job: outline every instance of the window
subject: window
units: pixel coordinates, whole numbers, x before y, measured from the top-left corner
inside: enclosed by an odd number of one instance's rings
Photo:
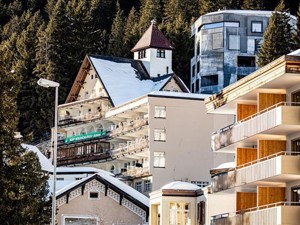
[[[257,21],[253,21],[252,23],[251,21],[251,32],[254,33],[262,33],[262,22]]]
[[[200,53],[200,42],[197,42],[196,47],[197,45],[196,50],[196,55],[198,56]]]
[[[201,72],[200,71],[200,61],[198,61],[197,64],[197,73]]]
[[[94,77],[94,75],[91,75],[91,79],[95,78]]]
[[[199,91],[199,79],[197,79],[196,82],[196,93],[200,92]]]
[[[205,181],[191,181],[191,183],[196,185],[200,187],[205,187],[209,185],[209,182]]]
[[[194,93],[195,91],[195,86],[193,82],[192,87],[192,88],[191,92]]]
[[[213,40],[213,42],[212,46],[213,44],[213,49],[216,49],[223,48],[223,33],[219,32],[220,33],[214,33],[212,34]]]
[[[240,35],[229,35],[229,45],[228,49],[231,50],[240,50]]]
[[[153,165],[154,167],[163,168],[165,167],[165,152],[154,152],[154,163]]]
[[[205,223],[205,203],[206,202],[202,201],[196,206],[198,206],[197,209],[197,221],[198,223],[196,224],[200,225],[204,225]]]
[[[255,67],[255,57],[245,56],[239,56],[238,55],[237,60],[238,67]]]
[[[89,192],[89,199],[99,199],[99,196],[100,198],[99,192]]]
[[[146,50],[141,50],[139,51],[138,52],[138,59],[146,58]]]
[[[163,50],[157,49],[157,58],[165,58],[165,50]]]
[[[87,225],[98,225],[99,223],[99,219],[95,217],[89,216],[90,215],[86,216],[81,216],[83,217],[75,216],[63,216],[63,224],[66,225],[84,224]]]
[[[218,75],[212,75],[208,76],[202,76],[201,79],[201,87],[209,86],[213,86],[218,85]]]
[[[170,203],[170,219],[169,224],[172,225],[189,225],[190,223],[191,218],[190,217],[190,204],[188,203]]]
[[[135,185],[135,189],[140,192],[142,192],[142,182],[136,182]]]
[[[157,118],[166,118],[166,106],[155,106],[155,113],[154,117]]]
[[[154,129],[154,141],[166,141],[166,130],[164,129]]]
[[[192,68],[192,77],[196,76],[195,75],[195,65],[193,65]]]
[[[144,192],[150,192],[152,189],[151,181],[149,180],[145,180],[144,183]]]
[[[57,181],[63,181],[65,179],[63,178],[56,178]]]

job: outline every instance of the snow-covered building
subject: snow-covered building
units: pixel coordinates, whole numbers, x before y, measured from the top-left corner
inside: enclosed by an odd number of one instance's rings
[[[250,10],[221,10],[203,15],[196,20],[192,27],[192,35],[194,39],[194,55],[191,61],[191,92],[196,93],[207,93],[212,94],[220,91],[225,87],[233,83],[255,71],[258,67],[256,63],[258,52],[263,40],[263,35],[268,25],[269,20],[273,12],[272,11]],[[296,18],[291,16],[290,23],[294,28],[296,23]]]
[[[57,167],[56,194],[56,204],[58,209],[56,218],[58,225],[78,225],[82,224],[95,225],[101,225],[128,224],[137,225],[148,224],[149,210],[149,199],[144,195],[134,189],[118,179],[111,173],[98,169],[90,167]],[[28,145],[23,145],[23,147],[36,153],[39,159],[43,171],[49,174],[49,187],[51,193],[53,190],[53,166],[49,160],[34,146]]]
[[[214,156],[210,150],[209,135],[214,129],[219,128],[227,122],[232,121],[232,117],[216,116],[207,116],[205,110],[204,99],[208,95],[191,94],[180,78],[172,72],[172,46],[162,33],[152,24],[132,50],[134,54],[134,59],[130,59],[93,55],[87,55],[84,60],[65,103],[59,106],[59,125],[58,166],[91,164],[95,167],[114,173],[137,190],[146,194],[174,180],[190,181],[200,186],[206,186],[210,180],[209,168],[228,160],[221,154]]]

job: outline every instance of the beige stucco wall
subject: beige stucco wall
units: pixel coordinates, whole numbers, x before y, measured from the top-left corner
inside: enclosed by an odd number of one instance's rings
[[[165,86],[163,89],[163,91],[175,91],[182,92],[180,87],[179,86],[176,82],[175,79],[171,79]]]
[[[76,197],[75,199],[69,201],[69,203],[61,206],[58,211],[57,218],[58,225],[63,225],[63,215],[84,216],[99,217],[101,222],[103,220],[105,225],[108,225],[116,223],[135,224],[143,224],[142,218],[132,212],[123,206],[120,205],[114,200],[100,192],[100,200],[94,200],[88,199],[89,192],[85,192],[83,196]]]
[[[211,151],[210,143],[211,133],[216,130],[221,128],[233,122],[233,116],[211,115],[206,114],[205,106],[203,101],[197,100],[149,97],[149,128],[150,150],[150,171],[153,176],[153,185],[152,190],[157,190],[164,185],[175,180],[188,181],[210,181],[210,177],[209,170],[223,162],[234,160],[232,154],[216,154]],[[165,168],[153,168],[153,151],[165,152],[166,163]],[[160,142],[154,141],[154,129],[158,128],[166,129],[166,142]],[[166,119],[154,118],[154,114],[155,106],[166,106]]]

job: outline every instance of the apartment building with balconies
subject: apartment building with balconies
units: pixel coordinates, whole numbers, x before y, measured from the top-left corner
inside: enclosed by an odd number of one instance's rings
[[[236,122],[213,133],[211,146],[214,152],[235,153],[235,166],[228,167],[221,170],[212,170],[212,186],[211,195],[215,196],[215,201],[218,202],[218,196],[226,196],[231,204],[221,209],[211,217],[211,224],[247,224],[251,225],[258,224],[299,224],[300,216],[300,166],[300,102],[300,57],[299,52],[295,52],[285,55],[256,71],[250,75],[225,88],[220,92],[206,99],[207,112],[214,114],[230,114],[236,116]]]
[[[272,11],[248,10],[221,10],[216,12],[212,12],[199,17],[192,26],[192,35],[194,39],[194,55],[191,61],[191,83],[190,90],[194,93],[206,93],[210,94],[219,92],[225,87],[235,82],[258,69],[256,62],[258,51],[263,41],[263,35],[268,25],[269,19],[272,15]],[[295,17],[292,15],[290,21],[293,27],[296,21]]]
[[[95,55],[87,55],[84,60],[67,98],[66,103],[59,106],[59,136],[57,160],[59,166],[67,166],[88,165],[111,172],[138,191],[146,194],[170,182],[177,180],[192,182],[200,186],[206,186],[209,182],[210,176],[208,171],[211,166],[216,165],[230,158],[220,154],[214,155],[210,150],[209,136],[211,132],[232,120],[231,116],[207,116],[205,111],[204,100],[207,95],[191,94],[180,78],[172,72],[172,46],[152,21],[152,24],[132,50],[134,54],[134,59],[128,59]]]

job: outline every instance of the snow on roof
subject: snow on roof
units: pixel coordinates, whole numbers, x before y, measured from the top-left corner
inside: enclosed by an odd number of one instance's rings
[[[234,162],[225,162],[227,163],[223,163],[221,164],[215,168],[213,168],[213,170],[220,169],[235,168],[236,167],[236,163]]]
[[[200,187],[196,185],[191,183],[178,181],[173,181],[175,182],[172,182],[163,186],[161,189],[162,190],[170,189],[175,190],[190,190],[195,191],[201,189]]]
[[[300,49],[299,49],[297,50],[296,50],[288,54],[288,55],[295,56],[300,56]]]
[[[271,16],[273,12],[273,11],[254,10],[218,10],[220,11],[211,12],[204,15],[204,16],[209,15],[221,14],[228,13],[239,14],[254,15],[267,16]]]
[[[106,173],[100,172],[92,176],[81,179],[74,182],[65,186],[59,190],[57,190],[56,194],[57,196],[80,184],[84,182],[92,177],[96,177],[97,175],[101,177],[107,181],[120,189],[126,193],[139,201],[143,204],[149,207],[149,198],[148,198],[144,195],[131,187],[118,179]]]
[[[107,59],[90,56],[90,59],[94,67],[101,79],[109,95],[115,106],[117,106],[136,98],[137,98],[153,91],[159,91],[166,83],[170,78],[170,76],[166,76],[166,78],[155,81],[150,79],[146,80],[141,80],[136,77],[136,70],[131,65],[131,60],[115,61]]]
[[[43,154],[42,154],[38,148],[32,145],[22,144],[21,145],[22,147],[26,149],[35,153],[38,157],[41,165],[41,169],[44,171],[51,172],[53,172],[53,166],[50,160]]]
[[[190,93],[176,92],[160,91],[155,91],[148,94],[150,96],[161,96],[181,98],[187,98],[200,99],[204,100],[206,98],[212,96],[208,94],[200,94]]]

